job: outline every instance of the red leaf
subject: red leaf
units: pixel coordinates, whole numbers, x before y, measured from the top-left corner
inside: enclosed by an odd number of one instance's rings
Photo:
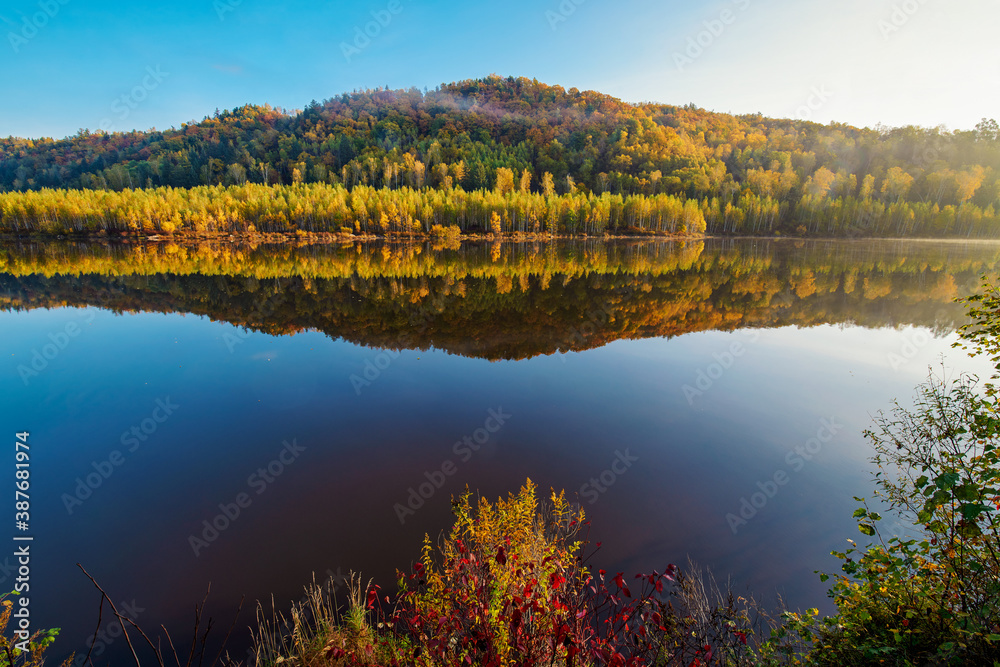
[[[619,572],[615,577],[614,580],[618,587],[624,592],[627,597],[631,597],[630,591],[623,579],[623,573]]]
[[[378,589],[381,588],[377,585],[373,585],[367,592],[367,608],[372,609],[378,600]]]

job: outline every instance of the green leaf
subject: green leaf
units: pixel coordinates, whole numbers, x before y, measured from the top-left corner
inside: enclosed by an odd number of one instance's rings
[[[961,513],[966,520],[972,520],[977,518],[980,514],[989,509],[989,508],[981,504],[963,504],[960,509]]]
[[[858,508],[860,509],[855,510],[853,514],[854,519],[855,518],[862,518],[866,516],[867,516],[867,510],[863,508]]]
[[[931,521],[928,525],[931,532],[936,533],[942,533],[948,529],[948,525],[940,520]]]
[[[918,489],[922,488],[927,485],[928,481],[928,477],[926,475],[922,475],[915,480],[915,484]]]
[[[952,472],[947,473],[943,473],[936,478],[935,479],[935,483],[938,488],[942,490],[949,489],[956,485],[960,478],[959,474]]]
[[[979,489],[975,484],[967,483],[954,488],[955,497],[964,501],[972,501],[978,499],[979,493]]]
[[[949,492],[942,490],[937,490],[925,503],[925,509],[932,511],[940,506],[950,502],[952,499]]]
[[[872,537],[875,533],[874,527],[870,524],[864,523],[860,523],[858,527],[859,527],[860,532]]]

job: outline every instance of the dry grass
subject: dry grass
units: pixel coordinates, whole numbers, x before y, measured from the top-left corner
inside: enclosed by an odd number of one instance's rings
[[[342,608],[337,600],[335,583],[332,578],[321,584],[314,581],[306,587],[304,598],[293,605],[287,615],[276,611],[273,599],[269,614],[261,604],[257,609],[257,631],[253,633],[254,648],[248,667],[343,667],[350,666],[365,667],[385,664],[383,659],[388,657],[385,637],[376,632],[369,623],[365,595],[368,585],[364,585],[360,576],[352,572],[347,583],[347,595]]]

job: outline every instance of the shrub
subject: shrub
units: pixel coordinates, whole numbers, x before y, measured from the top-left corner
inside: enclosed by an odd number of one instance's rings
[[[6,598],[14,592],[0,595],[0,652],[0,667],[42,667],[46,650],[55,640],[59,632],[59,628],[35,631],[27,641],[27,650],[18,648],[18,644],[24,646],[21,637],[8,638],[6,632],[13,610],[13,602]],[[69,667],[75,656],[71,655],[62,663],[61,667]]]
[[[855,513],[860,532],[876,540],[862,550],[852,541],[850,550],[832,553],[844,562],[830,591],[839,613],[822,621],[791,615],[789,627],[814,643],[808,662],[824,665],[1000,664],[1000,407],[993,385],[965,375],[952,379],[932,376],[919,388],[914,409],[904,409],[897,403],[891,413],[878,416],[874,429],[864,433],[875,449],[877,495],[906,528],[903,534],[886,538],[880,513],[872,510],[866,501]],[[994,363],[1000,361],[1000,293],[988,282],[983,293],[967,300],[974,323],[962,330],[965,345],[975,352],[990,354]]]
[[[529,480],[519,493],[492,504],[482,498],[474,510],[467,491],[455,505],[455,524],[437,552],[426,537],[422,558],[409,575],[400,577],[401,605],[395,619],[410,632],[416,655],[439,665],[481,664],[548,664],[552,661],[572,660],[584,640],[579,605],[580,592],[588,580],[587,571],[580,566],[582,542],[573,539],[585,519],[583,511],[571,508],[562,494],[552,494],[550,507],[539,513],[535,487]]]

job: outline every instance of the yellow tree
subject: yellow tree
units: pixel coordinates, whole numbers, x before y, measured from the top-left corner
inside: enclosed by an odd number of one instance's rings
[[[496,211],[492,211],[491,218],[490,226],[492,234],[499,237],[502,233],[502,220]]]
[[[514,175],[511,169],[504,167],[499,167],[496,171],[496,181],[494,190],[499,195],[504,196],[514,191]]]
[[[824,199],[829,192],[836,178],[835,174],[825,167],[820,167],[807,181],[805,186],[808,193],[820,200]]]
[[[982,184],[985,176],[985,169],[980,165],[975,165],[967,170],[963,170],[956,175],[957,194],[957,198],[960,204],[965,203],[970,200],[975,193]]]
[[[528,194],[530,191],[530,187],[532,176],[531,172],[526,168],[522,172],[520,179],[520,192],[523,194]]]
[[[886,177],[882,183],[881,192],[887,199],[891,198],[893,201],[898,202],[907,195],[915,179],[900,167],[893,167],[888,170]]]
[[[551,173],[545,172],[542,178],[542,188],[543,192],[546,197],[552,197],[555,193],[554,179]]]
[[[443,190],[451,189],[453,180],[449,173],[448,165],[444,163],[438,163],[432,168],[432,172],[439,186]]]
[[[466,166],[464,160],[461,160],[457,163],[451,165],[452,176],[456,186],[460,186],[464,180],[466,172]]]

